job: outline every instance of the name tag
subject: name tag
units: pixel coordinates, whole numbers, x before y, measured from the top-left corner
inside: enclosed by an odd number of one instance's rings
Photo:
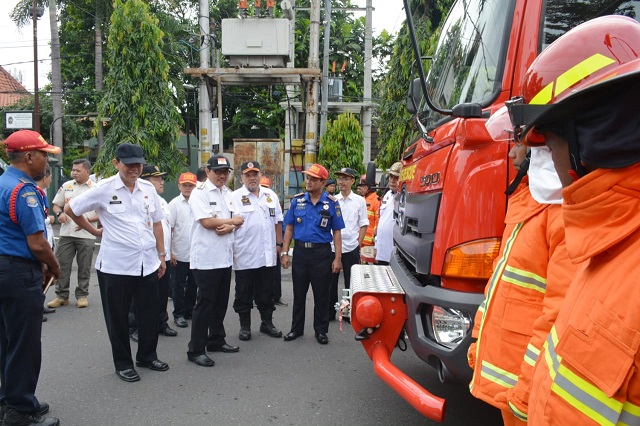
[[[118,200],[116,201],[110,201],[109,204],[122,204],[122,201]]]

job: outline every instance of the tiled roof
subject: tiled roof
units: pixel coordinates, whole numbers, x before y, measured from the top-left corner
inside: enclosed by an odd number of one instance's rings
[[[15,104],[20,98],[31,95],[9,72],[7,72],[4,68],[0,66],[0,108]]]

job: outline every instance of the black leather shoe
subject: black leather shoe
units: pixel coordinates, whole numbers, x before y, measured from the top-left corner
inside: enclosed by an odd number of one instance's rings
[[[303,333],[300,333],[292,331],[290,332],[284,336],[284,340],[287,341],[292,341],[303,335]]]
[[[45,314],[55,313],[56,311],[56,309],[54,308],[50,308],[45,306],[43,312]]]
[[[280,299],[274,301],[274,305],[286,307],[288,306],[288,303],[286,302],[281,298],[278,298]]]
[[[48,318],[43,316],[42,321],[43,322],[49,321],[48,320]]]
[[[168,326],[167,326],[160,330],[159,334],[170,337],[173,337],[178,335],[177,331],[176,331]]]
[[[329,340],[326,334],[324,333],[317,333],[316,336],[316,340],[321,344],[328,344]]]
[[[129,369],[128,369],[116,371],[117,376],[121,379],[126,382],[135,382],[140,380],[140,378],[137,372],[132,368],[131,368]]]
[[[35,413],[36,414],[40,416],[42,416],[48,412],[50,408],[49,404],[45,402],[40,402],[40,404],[38,408]]]
[[[208,345],[207,347],[207,351],[212,352],[234,353],[239,352],[239,347],[237,346],[233,346],[226,343],[224,343],[224,344],[220,346],[216,346]]]
[[[266,322],[263,321],[260,326],[260,332],[268,335],[275,338],[278,338],[282,336],[282,332],[275,327],[271,322],[272,321]]]
[[[60,424],[59,419],[55,418],[43,418],[37,414],[33,413],[29,413],[18,411],[10,408],[6,408],[6,413],[4,417],[3,425],[13,426],[14,425],[18,426],[23,425],[57,426]]]
[[[205,354],[201,354],[196,356],[188,355],[188,360],[200,366],[207,367],[211,367],[215,365],[215,362]]]
[[[169,369],[169,365],[166,363],[157,359],[156,360],[150,361],[136,361],[136,366],[147,368],[156,371],[166,371]]]
[[[129,334],[130,339],[135,342],[138,342],[139,339],[138,332],[137,330]]]
[[[174,320],[175,325],[181,328],[185,328],[188,327],[188,323],[185,318],[181,317],[176,317]]]

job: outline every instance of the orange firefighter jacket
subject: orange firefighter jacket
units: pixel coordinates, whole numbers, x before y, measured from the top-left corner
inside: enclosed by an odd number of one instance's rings
[[[378,222],[379,217],[380,201],[376,192],[374,191],[365,197],[367,208],[367,215],[369,222],[366,233],[361,247],[370,246],[374,246],[374,240],[375,232]]]
[[[640,425],[640,163],[629,167],[611,170],[599,169],[590,173],[563,190],[563,213],[566,229],[567,250],[573,263],[584,262],[572,282],[554,326],[548,337],[533,376],[533,388],[529,405],[529,420],[532,425]]]
[[[504,411],[510,411],[518,419],[526,423],[533,368],[565,295],[567,287],[577,268],[570,262],[566,251],[561,206],[557,204],[540,204],[532,198],[528,185],[522,183],[520,189],[510,198],[500,254],[494,265],[494,272],[485,289],[485,299],[477,311],[473,333],[477,340],[469,349],[469,364],[475,370],[469,387],[474,396]]]

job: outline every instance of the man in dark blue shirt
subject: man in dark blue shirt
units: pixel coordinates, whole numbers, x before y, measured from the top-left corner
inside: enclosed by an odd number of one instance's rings
[[[342,246],[341,231],[345,226],[339,204],[335,198],[322,190],[329,176],[327,170],[319,164],[313,164],[309,169],[303,172],[306,176],[305,180],[306,192],[294,196],[284,219],[286,228],[282,246],[287,249],[281,252],[281,263],[286,270],[292,263],[292,274],[294,297],[291,332],[284,336],[284,341],[293,341],[304,334],[306,296],[310,283],[314,296],[314,328],[317,341],[321,344],[328,344],[327,336],[329,320],[328,316],[331,274],[339,272],[341,268],[341,250]],[[295,254],[292,261],[289,257],[288,252],[292,238],[295,240]],[[333,239],[336,254],[334,259],[330,244]]]
[[[49,145],[39,133],[29,130],[20,130],[10,135],[4,142],[11,165],[0,178],[0,383],[0,417],[5,425],[28,425],[33,424],[53,426],[60,424],[57,418],[41,418],[49,409],[49,404],[38,402],[35,393],[41,366],[41,334],[44,298],[43,283],[60,276],[60,267],[46,238],[45,223],[44,192],[37,188],[35,181],[44,177],[49,153],[59,154],[60,148]]]

